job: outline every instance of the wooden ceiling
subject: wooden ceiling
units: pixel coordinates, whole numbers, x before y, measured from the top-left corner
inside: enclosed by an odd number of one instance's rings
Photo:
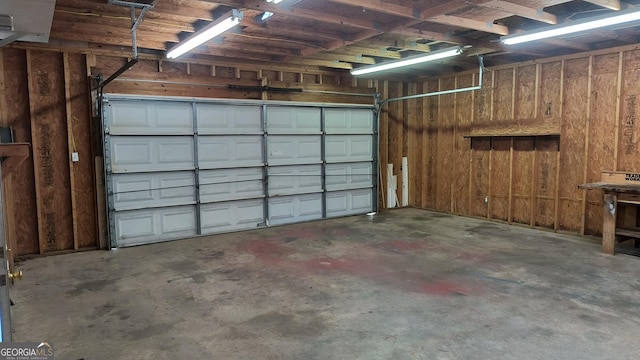
[[[640,35],[640,25],[612,30],[599,30],[577,36],[535,42],[524,45],[507,47],[498,42],[500,36],[632,8],[640,1],[597,0],[579,1],[555,0],[340,0],[285,0],[278,4],[260,0],[157,0],[155,5],[144,17],[137,31],[137,43],[141,53],[149,53],[161,56],[179,41],[231,9],[244,10],[244,19],[239,26],[182,57],[219,61],[264,64],[296,64],[325,68],[348,69],[457,45],[468,47],[463,55],[437,64],[392,74],[392,76],[426,76],[477,67],[476,55],[483,54],[486,65],[492,65],[637,43]],[[50,38],[52,46],[75,46],[131,51],[130,8],[109,4],[107,0],[57,0]],[[265,11],[275,13],[268,20],[259,21]],[[151,0],[134,0],[139,3],[151,3]]]

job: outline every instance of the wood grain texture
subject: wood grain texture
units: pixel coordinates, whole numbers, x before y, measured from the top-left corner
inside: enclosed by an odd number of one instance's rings
[[[587,177],[586,182],[593,182],[600,181],[601,172],[613,169],[612,160],[614,156],[615,132],[611,130],[615,128],[616,120],[612,114],[616,114],[616,108],[618,80],[619,53],[608,55],[594,56],[593,63],[591,113],[591,121],[589,141],[589,152],[587,164]],[[591,234],[602,234],[602,209],[603,195],[602,191],[587,191],[587,205],[585,217],[586,233]]]
[[[426,123],[427,129],[425,137],[427,156],[423,158],[425,170],[424,178],[426,181],[425,190],[426,188],[426,196],[423,197],[423,206],[427,208],[436,209],[437,194],[439,149],[438,145],[439,121],[439,97],[433,96],[426,99],[427,113]],[[425,85],[426,92],[434,92],[439,91],[439,81],[428,81]]]
[[[510,163],[511,138],[505,137],[501,137],[492,139],[492,152],[491,195],[489,200],[491,204],[491,217],[495,219],[504,220],[508,220],[508,208],[510,181],[509,173]]]
[[[469,186],[470,162],[464,160],[469,159],[471,150],[471,140],[462,136],[470,127],[474,111],[473,106],[469,106],[473,101],[473,92],[456,93],[456,104],[455,108],[456,112],[455,125],[455,169],[452,193],[453,197],[453,212],[457,214],[470,215],[469,200]],[[457,86],[459,88],[470,87],[474,85],[474,76],[471,74],[464,76],[458,77]]]
[[[473,138],[472,144],[471,177],[471,189],[470,212],[472,216],[488,217],[488,204],[485,203],[485,197],[489,195],[489,161],[491,144],[491,140],[487,138]]]
[[[70,133],[71,142],[70,147],[79,154],[80,162],[72,163],[73,169],[77,224],[77,241],[79,249],[98,246],[97,231],[97,220],[94,161],[91,146],[91,112],[89,102],[90,97],[88,80],[85,74],[86,63],[84,55],[70,53],[67,57],[69,76],[70,107],[71,126]]]
[[[550,228],[553,228],[555,219],[556,173],[558,164],[557,157],[559,142],[558,138],[541,138],[536,140],[536,174],[534,192],[536,197],[535,202],[534,218],[535,220],[534,225]]]
[[[560,142],[560,167],[562,175],[558,190],[559,202],[559,229],[579,232],[581,230],[582,204],[583,191],[578,189],[577,185],[583,183],[584,179],[585,157],[585,133],[587,129],[587,119],[589,71],[589,58],[581,58],[565,62],[564,94],[563,117]]]
[[[12,204],[7,204],[7,211],[12,211],[15,215],[15,243],[14,254],[18,256],[36,254],[40,252],[38,237],[38,220],[36,206],[34,168],[32,155],[20,164],[12,176]],[[7,116],[3,121],[3,125],[12,127],[14,134],[14,141],[19,142],[31,142],[31,127],[26,54],[25,50],[9,49],[0,49],[3,55],[5,89],[11,89],[4,92],[7,109]]]
[[[634,50],[625,52],[623,76],[624,80],[621,97],[622,97],[621,113],[619,121],[619,133],[620,131],[618,150],[618,166],[617,170],[621,171],[640,172],[640,156],[638,156],[638,144],[640,141],[640,105],[640,95],[638,85],[640,78],[640,50]]]
[[[407,154],[409,166],[409,206],[419,207],[421,203],[423,189],[422,188],[422,157],[424,153],[422,146],[422,140],[423,126],[422,122],[423,112],[423,103],[422,99],[408,100],[406,109],[407,115]],[[408,90],[407,95],[413,95],[421,93],[421,84],[414,83],[410,83],[406,86]],[[420,86],[420,92],[418,89]]]
[[[454,166],[453,162],[456,161],[453,151],[454,139],[455,115],[455,95],[439,95],[439,120],[437,145],[438,147],[437,170],[437,184],[436,209],[445,212],[451,212],[451,197],[453,174],[451,170]],[[440,90],[449,90],[455,88],[455,77],[441,79]]]
[[[515,138],[513,146],[513,180],[512,187],[513,191],[512,208],[512,222],[521,223],[525,224],[529,223],[531,216],[530,212],[531,206],[531,192],[533,184],[533,170],[532,163],[534,148],[534,138]]]
[[[29,81],[29,91],[34,165],[34,171],[36,179],[36,196],[38,211],[40,253],[52,252],[62,250],[73,249],[73,229],[71,217],[71,202],[66,123],[64,82],[62,54],[57,54],[28,50],[27,57]]]

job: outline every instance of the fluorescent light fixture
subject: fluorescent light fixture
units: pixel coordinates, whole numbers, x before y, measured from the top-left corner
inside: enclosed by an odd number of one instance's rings
[[[640,20],[640,11],[636,10],[632,11],[625,11],[607,15],[577,21],[540,30],[521,34],[506,36],[501,38],[501,42],[506,45],[512,45],[553,37],[610,26],[628,23]]]
[[[392,61],[374,65],[366,66],[351,70],[351,74],[355,76],[393,69],[422,63],[441,59],[458,55],[462,53],[462,48],[458,46],[458,47],[449,48],[415,56],[408,57],[403,59]]]
[[[285,0],[265,0],[269,3],[278,4],[283,1]]]
[[[185,40],[170,50],[167,54],[167,58],[176,58],[232,28],[241,22],[244,15],[242,11],[236,10],[235,9],[230,11],[202,29],[191,35]]]

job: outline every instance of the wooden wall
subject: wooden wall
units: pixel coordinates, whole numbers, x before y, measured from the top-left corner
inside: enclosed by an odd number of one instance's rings
[[[91,76],[101,75],[106,79],[128,61],[127,54],[96,50],[80,52],[76,49],[56,49],[33,46],[29,47],[0,49],[0,127],[13,127],[15,142],[31,142],[31,156],[5,180],[5,198],[8,240],[14,255],[23,256],[95,249],[106,246],[106,222],[101,150],[100,121],[95,115],[95,92],[91,91]],[[373,81],[356,81],[345,72],[323,71],[316,67],[296,67],[276,66],[261,68],[251,65],[203,62],[171,62],[142,55],[138,63],[105,88],[105,92],[130,94],[317,102],[358,103],[373,103]],[[264,86],[299,89],[303,92],[265,92],[253,90],[230,90],[229,85],[251,87]],[[80,162],[71,162],[71,152],[79,152]],[[366,96],[351,96],[337,93],[371,94]]]
[[[577,189],[580,183],[599,181],[601,170],[640,172],[640,126],[635,126],[639,110],[640,50],[634,46],[629,47],[491,68],[484,75],[482,90],[430,97],[388,104],[381,113],[380,136],[381,165],[392,163],[400,176],[401,157],[407,156],[409,161],[409,205],[456,214],[499,220],[579,233],[600,234],[602,224],[602,192]],[[478,72],[451,75],[418,83],[378,82],[383,98],[467,87],[478,84]],[[386,192],[386,172],[380,189]]]

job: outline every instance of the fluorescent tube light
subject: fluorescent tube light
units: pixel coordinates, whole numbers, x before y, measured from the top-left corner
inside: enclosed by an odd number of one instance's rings
[[[167,54],[167,58],[176,58],[232,28],[240,23],[243,17],[243,11],[235,10],[230,11],[202,29],[191,35],[185,40],[170,50]]]
[[[355,76],[361,75],[408,66],[441,59],[462,54],[462,47],[453,47],[429,53],[408,57],[407,58],[359,68],[351,70],[351,74]]]
[[[633,11],[619,12],[612,15],[603,16],[571,22],[563,25],[554,26],[550,28],[521,34],[502,37],[501,42],[506,45],[512,45],[553,37],[610,26],[622,24],[640,20],[640,11],[637,10]]]

